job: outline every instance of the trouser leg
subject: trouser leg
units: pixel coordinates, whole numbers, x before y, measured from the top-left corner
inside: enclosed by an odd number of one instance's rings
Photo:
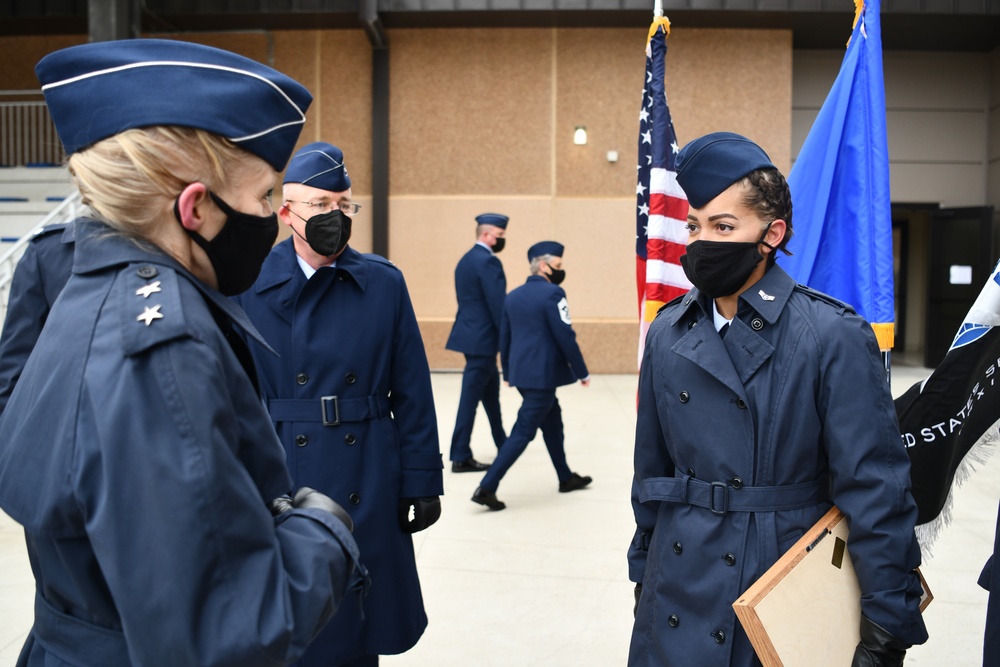
[[[451,461],[465,461],[473,457],[470,444],[472,432],[478,404],[482,398],[484,389],[488,385],[490,377],[490,366],[492,365],[493,375],[496,375],[496,364],[495,357],[480,355],[465,355],[466,365],[463,372],[461,392],[449,457]]]
[[[491,435],[498,449],[508,437],[503,427],[499,397],[500,383],[500,374],[493,359],[492,371],[483,389],[482,398],[482,403],[490,424]]]
[[[480,484],[481,489],[495,492],[502,478],[527,447],[528,443],[532,440],[548,414],[555,399],[555,390],[535,390],[518,388],[523,400],[515,423],[508,438],[500,449],[496,459],[493,463]]]
[[[560,482],[566,481],[573,475],[568,465],[564,448],[564,428],[561,416],[561,408],[557,399],[553,396],[553,404],[542,422],[540,427],[546,447]]]

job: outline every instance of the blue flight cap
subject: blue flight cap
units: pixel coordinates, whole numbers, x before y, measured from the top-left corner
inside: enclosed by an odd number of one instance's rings
[[[544,255],[551,255],[555,257],[563,257],[564,246],[558,242],[552,241],[543,241],[535,244],[530,247],[527,254],[529,262],[535,258]]]
[[[692,208],[700,209],[732,185],[750,173],[761,168],[775,168],[768,156],[758,145],[745,137],[731,132],[715,132],[692,141],[679,151],[676,157],[677,180],[684,191]]]
[[[334,193],[346,192],[352,185],[344,163],[343,152],[337,147],[325,142],[315,142],[305,146],[296,152],[291,159],[283,181],[284,184],[299,183]]]
[[[483,213],[475,217],[477,224],[482,225],[491,225],[499,228],[506,229],[509,220],[508,216],[496,213]]]
[[[58,134],[68,155],[129,129],[156,126],[180,126],[201,129],[223,137],[267,162],[277,171],[283,170],[299,137],[312,96],[302,85],[265,65],[223,50],[188,42],[154,39],[132,39],[84,44],[60,50],[43,57],[35,69]]]

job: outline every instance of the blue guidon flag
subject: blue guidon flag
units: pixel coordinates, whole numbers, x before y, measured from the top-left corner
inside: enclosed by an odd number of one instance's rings
[[[900,430],[911,461],[912,493],[918,507],[918,524],[928,524],[919,530],[922,543],[929,545],[943,523],[940,519],[948,520],[952,484],[957,480],[960,484],[971,473],[973,464],[982,461],[998,438],[1000,409],[1000,268],[999,262],[961,325],[945,358],[927,379],[915,384],[895,401]]]

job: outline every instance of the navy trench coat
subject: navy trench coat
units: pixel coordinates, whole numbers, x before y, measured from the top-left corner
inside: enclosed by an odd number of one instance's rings
[[[23,526],[36,586],[35,621],[18,663],[24,667],[135,665],[284,665],[297,658],[336,609],[354,574],[358,548],[343,523],[321,510],[292,510],[272,519],[269,501],[293,490],[282,452],[251,376],[253,371],[241,363],[233,327],[258,337],[238,306],[201,283],[170,257],[116,234],[102,223],[77,221],[74,273],[57,300],[0,422],[0,507]]]
[[[776,265],[739,298],[738,313],[724,339],[714,329],[711,301],[694,291],[664,307],[649,329],[641,371],[636,432],[633,504],[637,528],[629,553],[630,579],[643,584],[628,657],[630,666],[690,665],[700,667],[760,664],[730,605],[835,503],[850,520],[849,549],[861,583],[863,613],[908,645],[923,642],[927,635],[918,607],[920,587],[913,570],[921,561],[914,531],[916,508],[909,491],[909,467],[872,328],[847,306],[798,285]]]
[[[401,498],[440,496],[443,492],[442,465],[430,376],[424,348],[403,276],[393,264],[376,255],[362,255],[348,247],[332,267],[323,267],[306,281],[290,238],[274,247],[254,287],[238,298],[265,339],[280,355],[279,359],[257,344],[250,344],[261,376],[262,388],[296,483],[323,491],[346,508],[355,522],[355,535],[372,583],[362,611],[345,607],[318,638],[302,663],[306,665],[340,664],[361,655],[400,653],[415,645],[427,624],[410,535],[401,530],[397,507]]]

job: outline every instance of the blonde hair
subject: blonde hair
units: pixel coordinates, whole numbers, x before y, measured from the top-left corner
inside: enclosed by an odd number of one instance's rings
[[[108,224],[128,236],[145,239],[151,235],[151,226],[166,213],[172,216],[173,204],[180,192],[191,182],[203,182],[210,190],[217,190],[238,179],[256,163],[252,155],[224,138],[200,129],[171,126],[157,126],[126,130],[70,156],[68,164],[84,203]]]

